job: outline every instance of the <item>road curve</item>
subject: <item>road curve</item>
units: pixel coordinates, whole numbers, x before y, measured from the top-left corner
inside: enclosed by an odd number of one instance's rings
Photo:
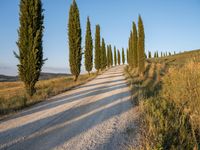
[[[40,103],[9,118],[0,122],[0,149],[17,150],[49,150],[53,149],[74,150],[109,150],[128,149],[129,143],[127,143],[129,137],[127,137],[127,127],[130,124],[134,124],[133,118],[137,116],[137,110],[134,110],[133,104],[131,102],[131,95],[125,79],[123,75],[123,66],[119,66],[111,69],[100,75],[95,79],[83,85],[52,98],[44,102]]]

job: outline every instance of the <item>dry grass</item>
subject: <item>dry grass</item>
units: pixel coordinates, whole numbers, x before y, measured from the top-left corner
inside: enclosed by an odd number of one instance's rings
[[[131,71],[126,68],[127,76],[128,80],[132,87],[133,91],[133,96],[138,102],[142,113],[141,122],[141,126],[143,129],[143,133],[141,133],[143,137],[143,149],[165,149],[163,150],[179,149],[196,150],[200,149],[200,68],[199,57],[195,57],[195,61],[191,61],[180,67],[171,65],[166,66],[166,64],[155,64],[155,63],[146,65],[146,71],[144,77],[142,78],[138,76],[136,71]],[[167,72],[166,75],[162,76]]]
[[[142,101],[145,97],[146,98],[153,96],[159,91],[160,87],[160,83],[162,76],[163,76],[166,69],[166,68],[165,64],[151,63],[146,63],[145,66],[145,72],[143,76],[139,76],[137,69],[129,69],[128,66],[125,68],[125,75],[132,90],[133,96],[132,98],[134,102],[136,102],[138,105],[141,99]]]
[[[171,55],[171,56],[156,58],[148,59],[148,61],[153,62],[160,63],[164,63],[168,65],[169,66],[183,66],[187,63],[191,61],[191,58],[198,57],[200,57],[200,50],[195,50],[191,51],[185,52],[179,54]]]
[[[90,76],[87,74],[80,75],[80,76],[77,82],[74,82],[72,76],[66,77],[62,77],[54,78],[47,80],[42,80],[37,83],[36,86],[37,91],[35,95],[32,97],[27,96],[22,82],[0,82],[0,115],[4,115],[11,112],[15,111],[34,104],[44,100],[52,96],[54,96],[61,93],[66,91],[74,87],[87,82],[88,81],[95,78],[96,77],[96,73],[92,73]]]

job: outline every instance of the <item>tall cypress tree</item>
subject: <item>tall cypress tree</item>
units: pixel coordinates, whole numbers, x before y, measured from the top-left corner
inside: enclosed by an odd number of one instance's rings
[[[75,0],[73,0],[73,2],[70,7],[69,15],[68,28],[69,48],[69,58],[70,70],[72,74],[73,76],[74,74],[74,81],[77,81],[79,74],[80,74],[81,66],[82,53],[81,48],[81,42],[82,38],[81,37],[81,28],[80,21],[79,10]]]
[[[106,67],[106,62],[107,64],[106,59],[106,50],[104,38],[102,38],[102,42],[101,51],[101,70],[104,70]]]
[[[15,56],[19,59],[18,71],[21,81],[23,81],[28,95],[32,96],[35,92],[36,91],[35,86],[35,85],[39,78],[42,66],[43,66],[45,60],[43,60],[43,45],[42,47],[43,29],[44,29],[43,22],[44,18],[43,13],[42,4],[41,0],[21,0],[20,3],[20,11],[19,15],[20,26],[18,32],[18,34],[19,38],[17,43],[19,51],[19,56],[18,54],[14,52]]]
[[[137,44],[137,38],[138,40],[137,34],[137,30],[135,22],[133,22],[133,28],[132,35],[133,33],[132,38],[132,45],[133,43],[132,47],[133,51],[132,49],[133,53],[133,67],[138,67],[138,59]]]
[[[139,16],[138,25],[138,43],[137,47],[138,51],[138,71],[140,74],[144,72],[145,68],[145,37],[144,28],[141,16]]]
[[[151,51],[149,51],[148,54],[148,58],[151,58]]]
[[[127,58],[127,64],[129,64],[129,51],[127,47],[127,56],[126,54]]]
[[[89,76],[91,71],[92,70],[93,64],[93,44],[92,39],[91,26],[90,21],[88,16],[87,21],[86,33],[85,40],[85,65],[86,71],[88,71]]]
[[[116,47],[114,45],[114,61],[115,67],[117,64],[117,56]]]
[[[110,49],[109,51],[110,48],[108,44],[107,46],[107,66],[109,69],[110,65]]]
[[[101,67],[101,51],[100,36],[100,26],[98,25],[96,25],[95,41],[95,68],[97,71],[98,73],[99,71],[99,70]]]
[[[134,57],[133,52],[133,36],[132,31],[131,31],[129,39],[129,52],[128,50],[129,54],[129,65],[132,69],[133,65],[134,60],[133,62]]]
[[[113,59],[112,46],[110,44],[110,62],[111,68],[113,65]]]
[[[123,66],[125,63],[125,59],[124,48],[122,48],[122,60]]]
[[[120,52],[120,51],[118,49],[118,65],[122,64],[121,63]]]

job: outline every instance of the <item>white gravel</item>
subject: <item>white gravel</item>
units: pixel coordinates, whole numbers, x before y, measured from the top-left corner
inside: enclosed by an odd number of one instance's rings
[[[106,72],[95,79],[87,83],[72,90],[52,98],[44,102],[40,103],[9,118],[0,122],[0,149],[41,150],[60,149],[67,150],[125,150],[132,146],[132,147],[137,146],[139,138],[137,121],[139,114],[138,108],[131,102],[131,94],[125,80],[123,73],[123,66],[115,67]]]

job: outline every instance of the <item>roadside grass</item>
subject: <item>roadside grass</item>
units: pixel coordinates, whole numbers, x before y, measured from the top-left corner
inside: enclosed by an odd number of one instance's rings
[[[146,65],[146,69],[144,77],[140,77],[137,75],[137,71],[129,70],[126,66],[125,72],[127,79],[133,91],[133,97],[134,101],[136,100],[139,107],[141,111],[141,123],[142,131],[141,135],[143,140],[142,149],[146,149],[173,150],[179,149],[196,150],[200,149],[200,68],[199,57],[195,57],[191,62],[191,60],[183,65],[180,66],[162,63],[163,64],[155,63],[150,63]]]
[[[30,97],[26,94],[23,83],[18,81],[19,82],[0,82],[0,116],[7,115],[5,114],[11,113],[24,108],[32,105],[42,101],[47,100],[46,99],[64,92],[79,85],[83,84],[95,78],[98,75],[95,73],[91,73],[90,76],[87,74],[80,75],[78,81],[76,82],[73,81],[73,77],[71,76],[54,78],[46,80],[42,80],[37,82],[36,87],[37,91],[33,97]]]

